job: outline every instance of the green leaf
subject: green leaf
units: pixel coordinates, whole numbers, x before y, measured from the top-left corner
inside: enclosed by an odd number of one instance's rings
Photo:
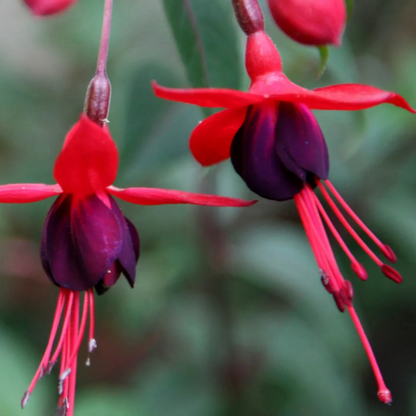
[[[194,87],[224,87],[238,89],[240,85],[242,64],[239,53],[237,34],[236,35],[237,26],[234,20],[230,2],[219,0],[163,0],[164,9],[172,30],[180,56],[185,67],[190,84]]]
[[[345,0],[346,7],[347,11],[347,19],[349,20],[351,17],[352,13],[354,9],[354,0]]]
[[[318,74],[318,79],[322,76],[326,68],[329,57],[329,47],[326,45],[321,45],[323,46],[318,46],[320,57],[321,63],[320,61],[320,66]]]

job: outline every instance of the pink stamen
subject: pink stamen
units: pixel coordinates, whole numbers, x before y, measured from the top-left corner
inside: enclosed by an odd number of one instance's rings
[[[51,330],[50,336],[43,356],[40,364],[21,402],[22,409],[24,408],[28,402],[31,395],[40,377],[44,373],[49,361],[49,359],[60,321],[65,300],[66,293],[64,289],[62,289],[59,294],[56,308]]]
[[[360,264],[352,253],[347,246],[338,232],[335,228],[326,212],[323,207],[316,194],[312,194],[314,195],[314,199],[320,213],[328,227],[343,250],[347,255],[351,261],[351,267],[356,274],[357,274],[359,278],[363,280],[367,280],[368,275],[364,267]]]
[[[84,335],[86,324],[88,311],[89,296],[87,292],[84,296],[84,301],[82,317],[81,321],[81,325],[78,333],[73,337],[72,354],[68,363],[67,364],[67,368],[72,370],[73,365],[76,360],[79,349]],[[79,307],[74,310],[79,311]],[[78,322],[76,326],[78,327]]]
[[[59,294],[56,310],[48,343],[40,365],[31,383],[22,400],[22,408],[26,405],[36,385],[42,374],[49,373],[60,355],[61,358],[58,391],[59,397],[57,414],[60,416],[73,416],[74,408],[76,384],[77,362],[77,355],[82,342],[89,313],[90,315],[90,338],[93,334],[94,328],[94,318],[93,289],[88,290],[84,296],[82,316],[80,321],[80,293],[61,288]],[[62,315],[64,315],[61,333],[55,351],[50,359],[54,342],[57,336],[58,328]],[[91,338],[88,345],[91,346]],[[66,312],[63,314],[64,306]]]
[[[378,386],[378,396],[380,400],[384,403],[388,404],[392,402],[392,397],[390,392],[386,386],[377,362],[370,344],[360,321],[357,315],[355,310],[352,306],[348,306],[348,310],[365,349],[374,373]]]
[[[342,206],[345,210],[351,217],[363,230],[374,242],[380,249],[385,257],[392,263],[396,262],[397,258],[393,251],[389,246],[382,243],[376,236],[364,223],[358,216],[349,206],[332,184],[329,180],[323,180],[332,193]],[[323,187],[318,179],[317,183],[322,192]]]
[[[338,309],[342,312],[347,308],[365,349],[377,381],[378,385],[378,397],[385,403],[391,403],[391,394],[384,382],[373,352],[357,315],[352,305],[354,294],[353,288],[351,282],[345,280],[339,270],[323,225],[321,215],[329,228],[340,245],[344,250],[352,262],[352,267],[357,274],[361,277],[366,276],[365,271],[352,254],[333,225],[320,202],[309,185],[305,185],[304,189],[298,194],[294,198],[297,207],[308,238],[320,269],[321,280],[325,288],[333,297]],[[401,279],[400,275],[392,268],[383,264],[380,261],[383,273],[394,280]],[[347,221],[341,216],[343,225]],[[328,202],[332,205],[333,201],[329,198]]]
[[[317,183],[323,195],[333,211],[339,220],[342,224],[357,242],[372,260],[380,267],[384,264],[367,245],[361,238],[357,233],[351,226],[338,208],[320,181],[321,180],[316,180]]]
[[[54,353],[48,364],[46,371],[47,374],[50,374],[57,360],[62,349],[67,332],[68,327],[71,316],[72,307],[73,299],[73,292],[70,292],[68,298],[66,305],[66,309],[64,317],[64,321],[59,341]]]

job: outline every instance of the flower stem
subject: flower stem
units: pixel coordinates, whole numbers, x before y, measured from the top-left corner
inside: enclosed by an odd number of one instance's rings
[[[242,29],[248,36],[253,34],[258,31],[264,31],[264,19],[262,11],[260,6],[257,0],[232,0],[232,2],[237,20],[239,24]]]
[[[107,66],[109,43],[111,27],[111,23],[113,0],[105,0],[103,21],[100,45],[97,64],[96,74],[89,84],[85,100],[84,111],[89,118],[96,123],[101,126],[108,122],[107,118],[109,110],[111,94],[111,85],[107,75]]]
[[[103,22],[102,29],[100,46],[97,65],[97,69],[96,74],[100,74],[105,75],[106,71],[108,57],[109,43],[111,27],[111,20],[112,14],[113,0],[105,0]]]

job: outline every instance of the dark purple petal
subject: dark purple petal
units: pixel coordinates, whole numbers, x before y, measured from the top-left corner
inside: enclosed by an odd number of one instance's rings
[[[303,182],[301,178],[293,173],[282,163],[275,150],[275,129],[279,103],[268,101],[259,105],[251,106],[248,110],[245,121],[235,136],[232,143],[231,150],[231,160],[236,171],[243,179],[252,191],[265,198],[276,200],[285,200],[291,198],[303,189]]]
[[[315,175],[321,179],[327,179],[329,171],[329,161],[328,152],[325,140],[321,130],[312,112],[304,104],[296,104],[281,102],[278,109],[278,115],[275,132],[276,151],[278,156],[287,168],[294,173],[304,182],[310,178],[311,174]]]
[[[41,254],[45,270],[56,285],[75,291],[86,290],[96,285],[98,281],[104,278],[120,254],[123,240],[122,228],[116,215],[95,194],[76,201],[73,196],[64,194],[55,201],[48,215],[43,232]]]
[[[120,264],[118,260],[116,260],[110,268],[102,279],[95,285],[95,289],[98,295],[102,295],[103,294],[112,286],[117,282],[122,272],[122,269]]]
[[[117,217],[123,229],[123,239],[122,248],[118,258],[123,273],[127,279],[131,287],[134,287],[136,270],[136,265],[139,258],[139,236],[135,227],[128,219],[124,217],[117,204],[111,196],[111,207],[113,212]]]

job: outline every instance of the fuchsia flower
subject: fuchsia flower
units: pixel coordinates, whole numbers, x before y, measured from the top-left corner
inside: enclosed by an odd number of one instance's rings
[[[203,120],[193,131],[190,140],[190,148],[196,160],[204,166],[216,164],[230,157],[235,169],[252,191],[266,198],[279,201],[294,199],[319,267],[322,282],[327,291],[332,295],[339,310],[349,312],[368,355],[379,386],[378,395],[381,401],[387,403],[391,402],[391,395],[384,382],[370,345],[353,306],[353,291],[351,283],[343,278],[332,251],[322,219],[351,261],[351,267],[361,280],[367,280],[367,273],[348,248],[329,218],[322,204],[313,191],[317,185],[329,205],[342,224],[371,258],[380,266],[383,273],[398,284],[403,278],[390,266],[385,264],[367,245],[352,227],[336,204],[335,199],[348,214],[379,248],[388,261],[395,262],[396,258],[391,248],[381,242],[363,223],[340,196],[328,179],[329,166],[328,153],[324,137],[311,110],[361,110],[385,103],[390,103],[410,111],[415,112],[401,96],[369,86],[356,84],[346,84],[308,90],[292,83],[283,73],[279,53],[265,31],[260,7],[249,1],[234,1],[234,7],[241,26],[248,36],[246,54],[246,68],[252,82],[248,92],[225,89],[170,89],[154,84],[155,95],[162,98],[206,107],[227,108]]]
[[[39,16],[46,16],[55,14],[60,13],[65,11],[74,5],[78,0],[23,0],[26,4],[31,10],[34,15]]]
[[[274,20],[281,30],[288,36],[299,43],[318,46],[330,44],[340,46],[344,29],[346,24],[347,14],[345,0],[268,0],[269,7]]]
[[[41,253],[42,264],[50,280],[60,288],[56,310],[49,341],[39,367],[22,401],[24,408],[38,380],[50,372],[60,356],[59,407],[62,415],[73,416],[77,362],[77,355],[84,334],[88,314],[90,319],[89,340],[89,353],[95,349],[94,330],[94,288],[100,295],[116,283],[122,272],[130,285],[134,287],[136,264],[139,258],[139,236],[134,226],[121,212],[113,196],[135,204],[144,205],[175,204],[187,204],[242,207],[254,203],[237,199],[170,190],[147,188],[116,188],[112,184],[116,177],[118,162],[118,151],[106,126],[102,127],[89,119],[85,114],[80,119],[67,135],[63,148],[55,163],[54,176],[58,184],[54,185],[36,184],[17,184],[0,186],[0,203],[30,203],[58,195],[47,216],[42,234]],[[85,291],[81,318],[79,312],[81,291]],[[60,335],[57,339],[58,327],[63,315],[63,323]],[[55,337],[57,341],[56,349],[52,351]]]

